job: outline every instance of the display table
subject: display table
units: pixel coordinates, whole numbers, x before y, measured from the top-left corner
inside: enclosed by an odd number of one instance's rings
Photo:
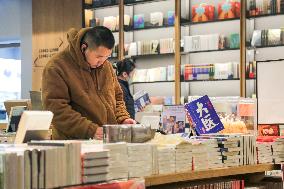
[[[7,128],[7,121],[6,120],[2,121],[1,119],[0,124],[0,130],[3,130]]]
[[[216,169],[201,171],[194,171],[175,173],[172,174],[158,175],[147,177],[145,179],[145,183],[146,187],[155,186],[165,184],[175,183],[177,182],[190,181],[213,178],[230,176],[239,175],[251,174],[256,173],[261,173],[267,171],[275,170],[280,169],[280,165],[266,164],[260,164],[256,165],[251,165],[235,167],[225,168]]]

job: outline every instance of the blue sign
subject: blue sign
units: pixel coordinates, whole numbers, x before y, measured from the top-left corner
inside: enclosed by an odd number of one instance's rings
[[[196,100],[189,103],[185,104],[185,109],[188,114],[192,120],[192,121],[195,126],[196,131],[199,135],[202,134],[216,133],[224,129],[224,127],[212,104],[208,96],[206,95]]]

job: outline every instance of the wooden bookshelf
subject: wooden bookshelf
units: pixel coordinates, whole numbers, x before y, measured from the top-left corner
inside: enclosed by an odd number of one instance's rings
[[[189,20],[183,19],[182,18],[181,25],[184,26],[195,25],[206,24],[220,22],[233,21],[240,20],[240,18],[232,18],[228,19],[216,19],[211,21],[197,22],[193,22]]]
[[[171,174],[158,175],[147,177],[145,177],[145,184],[147,187],[173,183],[179,182],[190,181],[198,180],[215,178],[220,177],[232,176],[239,175],[243,175],[257,173],[274,170],[280,169],[280,165],[266,164],[261,164],[257,165],[249,165],[236,167],[224,168],[216,169],[201,171],[195,171],[183,172]]]
[[[84,8],[88,10],[93,9],[101,9],[114,7],[118,6],[118,3],[114,3],[116,4],[109,4],[105,5],[95,6],[88,4],[84,4]],[[167,0],[142,0],[144,1],[140,1],[128,3],[124,3],[125,6],[131,6],[139,4],[149,3],[154,2],[165,1]]]
[[[275,16],[284,15],[284,13],[276,13],[274,14],[264,14],[252,16],[248,16],[249,19],[252,19],[264,17],[268,17]]]
[[[273,45],[259,46],[253,47],[249,47],[250,49],[257,48],[255,49],[260,48],[267,48],[280,47],[284,47],[284,44],[279,44],[277,45]]]

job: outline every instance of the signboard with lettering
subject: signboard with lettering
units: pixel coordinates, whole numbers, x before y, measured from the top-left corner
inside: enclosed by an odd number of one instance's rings
[[[212,104],[208,96],[206,95],[202,97],[189,103],[185,104],[185,109],[187,113],[191,120],[194,126],[196,131],[199,135],[201,134],[216,133],[224,129],[224,127]]]

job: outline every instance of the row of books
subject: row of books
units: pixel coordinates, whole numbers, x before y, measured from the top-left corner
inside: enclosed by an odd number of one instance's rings
[[[78,185],[86,183],[100,182],[119,179],[126,179],[134,177],[141,177],[153,175],[195,170],[212,169],[219,167],[229,167],[247,164],[246,159],[245,149],[251,151],[250,146],[245,143],[247,136],[208,136],[202,139],[200,138],[186,140],[176,135],[160,135],[149,143],[138,143],[140,144],[122,142],[118,143],[99,144],[95,141],[32,141],[31,143],[22,145],[2,144],[0,150],[0,170],[1,188],[54,188],[63,186]]]
[[[182,80],[186,81],[195,80],[202,80],[225,79],[236,79],[240,77],[239,70],[239,62],[229,62],[227,63],[206,64],[204,65],[194,65],[188,64],[182,65],[181,72],[181,76]],[[160,67],[148,69],[137,69],[134,74],[132,80],[134,82],[143,82],[166,81],[171,81],[175,80],[174,65],[170,65],[166,67]]]
[[[240,5],[240,1],[236,1],[230,0],[228,1],[226,1],[218,3],[217,9],[217,13],[215,16],[215,6],[211,4],[203,3],[198,5],[194,5],[192,6],[191,15],[192,22],[200,22],[213,21],[217,19],[221,20],[224,19],[229,19],[236,18],[240,17],[240,11],[241,7]]]
[[[262,15],[271,14],[284,13],[284,0],[251,0],[247,1],[248,12],[250,16]]]
[[[203,80],[224,79],[236,79],[240,77],[239,70],[239,63],[237,62],[228,62],[226,63],[218,63],[210,64],[196,65],[188,64],[182,65],[181,70],[181,76],[185,81],[194,80]]]
[[[284,161],[284,138],[278,138],[273,142],[258,142],[257,147],[257,152],[258,154],[257,159],[258,163],[269,163],[282,164]]]
[[[174,39],[172,38],[164,38],[166,39],[155,40],[139,41],[130,43],[125,45],[125,55],[130,57],[133,56],[141,55],[160,54],[173,53],[174,51]]]
[[[244,180],[226,179],[219,179],[215,181],[205,182],[207,183],[202,182],[189,184],[183,184],[187,186],[178,187],[178,189],[212,189],[246,189]]]
[[[0,188],[47,188],[54,188],[62,186],[81,184],[81,160],[80,156],[81,150],[81,146],[79,142],[62,141],[58,142],[54,141],[42,141],[29,144],[30,145],[14,145],[8,144],[0,146],[0,176],[1,174]]]
[[[262,46],[266,46],[281,45],[281,44],[284,45],[284,27],[280,29],[256,30],[253,33],[251,41],[251,46],[256,47]]]
[[[174,66],[172,65],[167,66],[169,67],[160,67],[148,69],[139,69],[135,70],[132,80],[134,82],[145,82],[164,81],[170,81],[174,80]]]
[[[156,12],[150,13],[150,20],[146,21],[143,14],[134,15],[132,19],[130,15],[124,15],[124,28],[126,31],[132,29],[142,29],[146,27],[173,26],[174,24],[174,11],[168,11],[167,16],[168,17],[164,18],[164,14],[161,12]],[[119,29],[119,16],[110,16],[104,17],[102,21],[101,20],[101,19],[95,17],[95,10],[86,10],[86,16],[85,21],[86,26],[91,27],[98,26],[102,25],[108,28],[112,31],[118,31]]]
[[[185,36],[183,37],[184,41],[184,52],[204,51],[212,50],[227,49],[232,49],[239,48],[240,46],[240,38],[238,33],[233,33],[226,37],[226,36],[219,34],[201,35],[189,36]]]

